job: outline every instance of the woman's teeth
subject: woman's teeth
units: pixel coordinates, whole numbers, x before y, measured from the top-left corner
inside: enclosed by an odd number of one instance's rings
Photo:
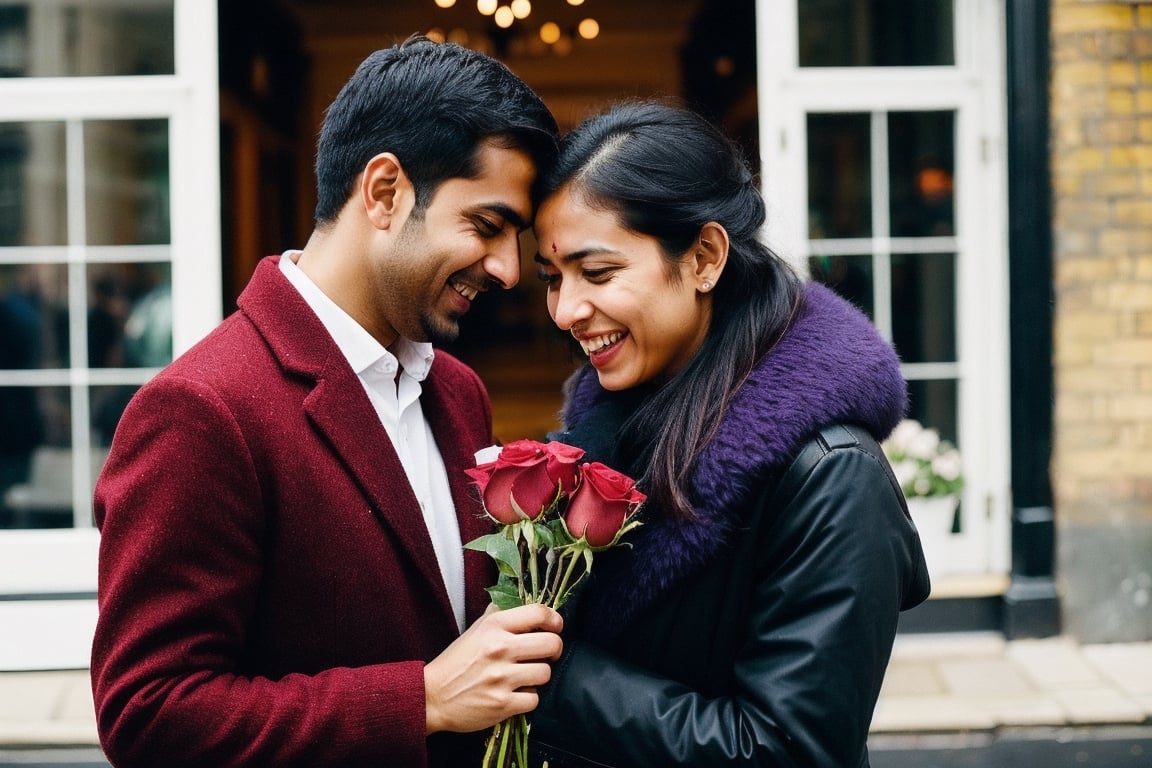
[[[585,354],[590,355],[620,340],[625,335],[621,332],[615,332],[591,339],[583,340],[578,340]]]

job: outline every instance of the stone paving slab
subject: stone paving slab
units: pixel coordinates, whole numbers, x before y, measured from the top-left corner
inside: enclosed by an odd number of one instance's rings
[[[1006,642],[999,634],[967,633],[952,635],[898,636],[872,725],[872,733],[948,733],[1017,726],[1065,726],[1152,723],[1152,643],[1081,646],[1068,637]]]

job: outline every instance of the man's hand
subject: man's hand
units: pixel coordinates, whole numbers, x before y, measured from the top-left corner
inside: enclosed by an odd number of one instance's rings
[[[468,732],[484,729],[512,716],[534,710],[538,703],[537,687],[549,681],[551,673],[550,661],[558,660],[562,650],[562,642],[559,636],[563,621],[557,612],[542,605],[534,604],[499,611],[492,608],[438,656],[426,665],[424,670],[426,701],[427,732],[445,731]]]

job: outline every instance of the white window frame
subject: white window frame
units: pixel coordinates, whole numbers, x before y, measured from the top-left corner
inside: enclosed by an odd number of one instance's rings
[[[948,67],[798,68],[797,11],[796,0],[757,0],[758,88],[763,187],[769,213],[766,238],[804,274],[814,249],[807,239],[806,114],[822,112],[862,112],[872,114],[874,128],[889,111],[954,110],[956,117],[956,238],[958,351],[958,440],[963,451],[966,485],[963,497],[966,531],[952,538],[944,570],[955,578],[939,580],[933,595],[995,593],[1005,590],[1010,562],[1008,280],[1006,148],[1005,19],[1000,0],[955,0],[956,64]],[[877,296],[877,326],[890,328],[889,302]],[[874,139],[873,165],[886,159],[887,150]],[[887,189],[873,189],[874,204],[887,206]],[[905,371],[931,372],[920,364],[905,366]],[[886,178],[886,167],[873,174],[874,184]],[[869,246],[890,251],[889,242]]]
[[[171,76],[15,78],[0,79],[0,122],[53,121],[66,123],[66,141],[77,142],[81,120],[166,118],[169,128],[170,246],[139,246],[139,258],[152,261],[158,252],[170,253],[174,355],[185,350],[213,328],[221,320],[220,193],[216,4],[199,0],[174,0],[175,74]],[[76,526],[72,529],[0,531],[0,627],[0,670],[86,667],[95,618],[96,564],[99,536],[90,523],[92,482],[84,462],[74,462],[73,489]],[[31,385],[67,385],[83,391],[111,376],[118,384],[133,376],[143,383],[154,371],[117,372],[72,370],[40,377],[33,373]],[[83,182],[82,170],[69,158],[69,228],[84,214],[71,190]],[[100,249],[74,244],[67,246],[70,270],[100,258]],[[73,312],[86,308],[83,282],[71,279],[70,306]],[[30,249],[8,249],[8,260],[33,262],[50,256]],[[74,418],[87,430],[87,399],[73,396]],[[116,261],[123,261],[132,248],[117,249]]]

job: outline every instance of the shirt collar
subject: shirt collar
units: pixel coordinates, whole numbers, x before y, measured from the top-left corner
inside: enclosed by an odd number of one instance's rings
[[[434,359],[434,349],[430,343],[413,341],[400,336],[394,345],[395,355],[381,344],[365,329],[325,294],[298,266],[292,257],[300,251],[286,251],[279,260],[280,270],[313,310],[333,339],[354,372],[359,376],[372,367],[387,366],[388,361],[397,361],[407,375],[418,381],[423,381],[427,375]]]

